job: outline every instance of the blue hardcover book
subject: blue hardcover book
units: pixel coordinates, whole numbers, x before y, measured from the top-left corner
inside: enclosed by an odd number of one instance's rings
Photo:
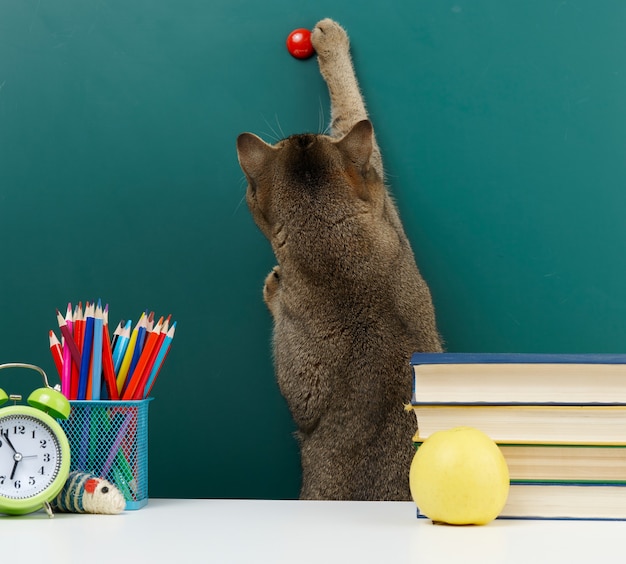
[[[445,352],[443,353],[414,353],[411,358],[411,365],[422,364],[502,364],[518,363],[535,364],[541,363],[546,364],[626,364],[626,354],[594,353],[563,354],[559,353],[457,353]]]
[[[498,518],[503,519],[535,519],[558,520],[626,520],[626,483],[620,485],[612,484],[591,484],[582,483],[558,484],[546,482],[539,484],[512,484],[510,488],[508,498]],[[428,518],[418,508],[417,513],[418,518]]]
[[[547,354],[507,353],[414,353],[410,359],[414,375],[412,404],[444,404],[555,405],[572,406],[597,405],[626,405],[626,354]]]

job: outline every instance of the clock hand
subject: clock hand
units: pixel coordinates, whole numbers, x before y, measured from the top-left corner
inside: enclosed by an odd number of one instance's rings
[[[7,430],[3,435],[7,443],[11,449],[14,453],[14,465],[11,472],[10,477],[11,481],[13,479],[19,463],[24,457],[19,453],[17,451],[10,440],[8,434]]]
[[[15,448],[11,442],[8,435],[9,435],[8,431],[6,431],[3,435],[6,441],[9,446],[13,451],[15,453],[17,452]]]
[[[19,460],[15,460],[14,464],[10,477],[11,481],[13,479],[19,462]]]

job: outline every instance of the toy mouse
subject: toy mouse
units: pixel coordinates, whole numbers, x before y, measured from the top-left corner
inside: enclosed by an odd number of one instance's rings
[[[51,503],[52,509],[61,512],[103,514],[120,514],[125,508],[126,502],[119,489],[108,481],[86,472],[74,471],[69,474],[63,489]]]

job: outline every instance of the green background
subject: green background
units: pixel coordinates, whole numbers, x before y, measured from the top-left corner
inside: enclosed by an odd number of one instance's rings
[[[262,281],[274,263],[269,245],[253,224],[244,202],[245,182],[236,159],[235,138],[242,131],[253,131],[269,141],[297,132],[323,130],[329,116],[328,97],[314,59],[299,62],[288,55],[284,43],[289,31],[331,16],[343,24],[351,36],[355,63],[384,155],[388,177],[423,273],[431,288],[448,351],[535,352],[626,352],[626,220],[626,2],[617,1],[428,1],[268,0],[1,0],[0,13],[0,362],[32,362],[55,374],[48,348],[48,330],[56,328],[55,308],[99,298],[110,304],[112,327],[122,318],[136,321],[144,308],[177,319],[178,331],[150,405],[150,497],[297,497],[300,479],[298,454],[290,415],[274,381],[270,343],[272,323],[261,298]],[[0,383],[8,392],[37,385],[37,376],[4,371]]]

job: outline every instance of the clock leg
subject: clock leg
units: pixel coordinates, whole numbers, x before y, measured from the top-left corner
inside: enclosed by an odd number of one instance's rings
[[[54,518],[54,514],[51,506],[49,502],[44,502],[43,506],[45,510],[49,517],[50,518]]]

